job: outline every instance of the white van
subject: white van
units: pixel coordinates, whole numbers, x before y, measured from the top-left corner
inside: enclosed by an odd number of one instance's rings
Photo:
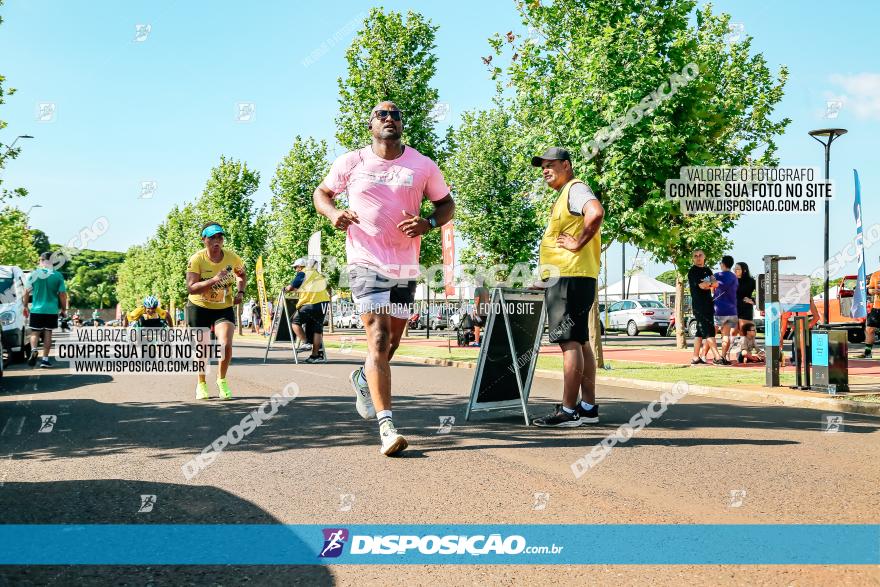
[[[27,336],[27,324],[24,314],[23,300],[25,289],[25,274],[19,266],[0,265],[0,328],[2,328],[2,346],[9,353],[11,362],[24,361],[29,354],[30,346]]]

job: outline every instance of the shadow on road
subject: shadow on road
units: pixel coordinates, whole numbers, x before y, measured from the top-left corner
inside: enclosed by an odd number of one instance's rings
[[[89,399],[33,400],[27,405],[0,401],[0,428],[7,419],[25,417],[23,428],[26,434],[38,431],[44,414],[59,414],[52,434],[30,434],[28,438],[0,436],[0,453],[14,450],[16,459],[48,459],[121,454],[146,447],[157,452],[156,458],[175,459],[179,467],[263,404],[266,398],[244,398],[226,402],[181,402],[105,403]],[[470,422],[464,421],[466,398],[458,394],[399,395],[395,396],[395,412],[400,431],[420,439],[413,444],[427,453],[443,450],[472,450],[499,447],[513,448],[580,447],[593,445],[648,405],[631,399],[605,398],[601,406],[602,424],[573,429],[551,430],[525,426],[521,415],[513,413],[476,414]],[[716,430],[705,437],[638,434],[621,446],[659,445],[672,446],[780,445],[799,443],[781,433],[793,430],[823,433],[823,412],[816,410],[745,404],[701,403],[679,403],[651,423],[647,430],[666,431]],[[376,440],[375,422],[361,420],[354,411],[354,399],[347,396],[301,395],[279,410],[237,444],[226,447],[225,451],[268,452],[334,447],[375,446]],[[842,434],[877,433],[880,420],[846,413]],[[742,430],[779,430],[780,439],[750,438]],[[437,434],[441,417],[455,416],[453,434]],[[552,407],[533,403],[530,407],[532,416],[540,415]],[[729,438],[717,432],[718,428],[737,432]],[[58,408],[61,400],[67,415]]]
[[[21,482],[5,483],[0,492],[0,509],[3,524],[277,524],[277,520],[254,504],[215,487],[108,479],[27,483]],[[331,585],[335,583],[330,569],[321,566],[215,565],[134,566],[40,565],[36,566],[0,566],[0,584],[19,585],[180,585],[185,584],[236,585],[248,583],[258,585]],[[191,544],[193,550],[236,549],[236,544]],[[151,511],[139,511],[150,507],[144,505],[143,495],[156,496]],[[291,541],[299,540],[291,533]]]

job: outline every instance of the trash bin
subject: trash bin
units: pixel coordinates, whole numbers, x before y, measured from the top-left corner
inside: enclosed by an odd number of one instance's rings
[[[831,393],[845,392],[849,390],[848,383],[848,347],[847,332],[843,330],[821,329],[812,330],[811,345],[811,376],[813,388]]]

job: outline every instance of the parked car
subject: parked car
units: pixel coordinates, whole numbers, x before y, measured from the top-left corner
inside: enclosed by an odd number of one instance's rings
[[[2,337],[0,337],[0,379],[2,379],[5,365],[5,355],[2,342]]]
[[[25,288],[25,275],[19,266],[3,265],[0,269],[0,327],[3,346],[9,354],[11,362],[25,361],[30,352],[30,345],[27,335],[27,322],[24,316],[24,307],[23,300]]]
[[[465,315],[470,315],[473,311],[473,304],[469,303],[461,306],[459,309],[451,314],[448,319],[449,328],[457,331]]]
[[[351,313],[346,313],[334,318],[334,326],[337,328],[362,328],[362,323],[359,314],[353,312]]]
[[[606,327],[610,331],[624,331],[630,336],[635,336],[644,331],[658,332],[663,336],[667,336],[672,315],[672,310],[659,301],[649,300],[627,299],[612,303],[607,310],[607,322],[603,313],[601,320],[603,331]]]

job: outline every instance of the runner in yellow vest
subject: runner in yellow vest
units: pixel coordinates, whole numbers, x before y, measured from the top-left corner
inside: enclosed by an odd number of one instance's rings
[[[605,210],[587,184],[575,178],[569,152],[564,149],[554,147],[546,150],[542,156],[532,158],[532,166],[541,167],[544,181],[559,193],[540,244],[540,260],[545,289],[545,306],[547,311],[550,342],[559,344],[563,354],[564,383],[562,404],[558,405],[554,413],[535,420],[534,425],[546,427],[575,427],[588,423],[598,423],[598,408],[595,397],[596,362],[588,340],[588,316],[595,299],[596,285],[600,263],[601,225]],[[558,271],[558,278],[548,269],[554,266]]]
[[[297,273],[291,283],[285,287],[285,291],[299,291],[299,296],[296,307],[297,312],[292,321],[293,330],[298,340],[306,340],[306,345],[302,346],[300,350],[310,350],[311,354],[304,362],[309,363],[326,362],[326,358],[322,352],[323,330],[323,323],[330,301],[326,278],[314,268],[314,260],[307,261],[301,258],[293,262]]]

